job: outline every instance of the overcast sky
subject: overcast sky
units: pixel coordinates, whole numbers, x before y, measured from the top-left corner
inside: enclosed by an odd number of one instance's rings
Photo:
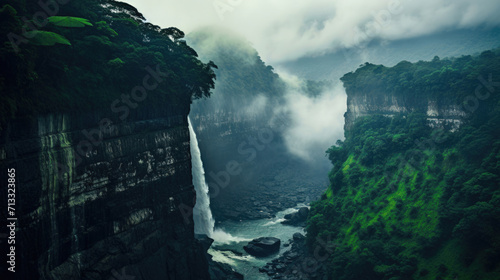
[[[316,55],[346,47],[357,46],[375,38],[391,40],[415,37],[453,29],[500,25],[500,0],[421,0],[417,1],[395,0],[261,0],[125,0],[140,10],[149,21],[162,27],[175,26],[188,33],[199,27],[209,25],[221,25],[245,36],[259,52],[265,61],[270,64],[293,60],[300,57]]]

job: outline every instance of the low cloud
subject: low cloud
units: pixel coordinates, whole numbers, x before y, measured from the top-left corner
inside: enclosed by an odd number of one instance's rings
[[[344,120],[343,116],[346,109],[346,96],[345,91],[340,82],[334,85],[326,88],[317,96],[311,96],[302,91],[303,84],[297,77],[291,76],[283,72],[279,72],[280,76],[287,82],[289,88],[285,96],[286,103],[275,111],[280,114],[285,113],[288,117],[289,121],[284,132],[284,136],[285,144],[290,153],[307,161],[316,161],[324,157],[325,151],[339,139],[344,139]]]
[[[419,1],[397,0],[375,0],[371,1],[353,0],[323,0],[301,1],[271,0],[216,0],[212,1],[190,0],[179,1],[169,0],[127,0],[126,2],[135,6],[152,22],[163,27],[175,26],[188,33],[200,27],[211,25],[218,25],[231,29],[251,41],[267,63],[273,64],[293,60],[306,56],[314,56],[368,43],[372,39],[387,40],[407,39],[449,30],[500,25],[498,13],[500,9],[500,1],[480,0],[423,0]]]

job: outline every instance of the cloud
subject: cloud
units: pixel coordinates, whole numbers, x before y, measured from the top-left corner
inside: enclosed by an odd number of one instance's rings
[[[295,156],[307,161],[317,168],[330,167],[330,163],[325,157],[325,151],[339,139],[343,139],[343,115],[346,110],[346,94],[340,82],[333,84],[329,82],[312,82],[291,74],[279,67],[274,70],[280,76],[280,81],[273,85],[269,79],[270,74],[259,65],[253,64],[258,60],[256,51],[243,39],[224,29],[203,28],[191,33],[188,37],[188,41],[198,52],[203,61],[212,60],[219,64],[220,70],[216,85],[215,92],[209,100],[200,100],[196,102],[192,112],[203,110],[219,111],[223,108],[229,108],[235,119],[245,119],[255,123],[268,125],[280,134],[280,138],[289,152]],[[255,92],[247,87],[246,81],[249,77],[246,73],[253,73],[251,77],[262,78],[263,92]],[[246,62],[256,67],[244,67]],[[256,82],[250,78],[250,84]]]
[[[275,114],[284,114],[288,116],[289,122],[283,133],[286,147],[290,153],[307,161],[316,161],[324,157],[325,151],[339,139],[344,139],[343,120],[343,116],[346,109],[346,94],[344,89],[340,83],[338,83],[326,88],[317,96],[310,96],[303,92],[304,81],[282,71],[278,70],[279,74],[288,86],[284,104],[275,110]]]
[[[186,32],[208,25],[219,25],[229,28],[242,35],[252,42],[266,62],[272,64],[296,59],[305,56],[314,56],[366,43],[373,39],[393,40],[411,38],[449,30],[482,26],[500,26],[500,18],[497,13],[500,9],[500,1],[482,0],[422,0],[418,1],[400,0],[336,0],[305,0],[299,1],[277,0],[185,0],[181,1],[167,0],[125,0],[144,14],[148,20],[163,27],[175,26]]]

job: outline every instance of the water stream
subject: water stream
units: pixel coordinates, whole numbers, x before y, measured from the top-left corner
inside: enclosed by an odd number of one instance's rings
[[[226,263],[230,265],[238,272],[244,275],[246,280],[258,280],[269,279],[266,274],[259,273],[258,269],[263,266],[268,262],[290,249],[290,248],[283,245],[297,232],[303,233],[303,229],[298,227],[290,226],[281,224],[285,215],[297,211],[303,204],[277,213],[275,218],[271,219],[266,219],[242,221],[225,221],[217,224],[218,228],[215,228],[215,222],[210,207],[209,188],[205,181],[205,174],[196,135],[189,119],[188,118],[191,142],[192,168],[193,182],[197,196],[193,214],[196,234],[204,234],[215,240],[208,252],[212,256],[215,261]],[[257,258],[247,254],[243,248],[250,240],[261,237],[275,237],[281,239],[281,246],[279,252],[270,256],[262,258]]]
[[[188,118],[190,137],[190,149],[192,157],[192,169],[193,183],[196,193],[196,203],[193,212],[193,216],[196,234],[204,234],[210,237],[213,235],[215,221],[214,221],[210,207],[209,189],[205,179],[205,174],[197,139],[189,118]]]
[[[275,218],[271,219],[266,219],[239,221],[226,221],[217,224],[218,228],[214,234],[215,236],[220,229],[223,233],[233,237],[226,239],[217,237],[208,253],[212,255],[215,261],[226,263],[232,266],[238,272],[244,275],[245,280],[259,280],[270,279],[267,275],[259,272],[258,269],[262,267],[267,263],[280,256],[291,248],[283,245],[292,237],[294,233],[299,232],[304,234],[303,228],[281,224],[285,215],[296,211],[305,205],[301,204],[277,213]],[[275,237],[281,239],[281,244],[279,252],[267,257],[259,258],[248,255],[243,248],[249,241],[259,237]]]

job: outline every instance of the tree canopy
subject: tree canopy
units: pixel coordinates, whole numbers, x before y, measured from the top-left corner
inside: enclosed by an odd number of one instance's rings
[[[147,102],[152,106],[190,102],[194,99],[210,96],[215,81],[214,62],[202,63],[197,57],[196,52],[183,41],[184,33],[175,27],[161,28],[148,22],[133,6],[119,1],[92,0],[70,1],[64,5],[55,3],[54,13],[50,15],[34,2],[7,0],[0,4],[0,62],[2,66],[0,77],[0,89],[2,93],[0,100],[0,123],[2,127],[9,119],[53,112],[80,112],[109,107],[112,102],[123,94],[129,94],[134,87],[142,84],[144,78],[148,73],[145,68],[157,69],[166,76],[149,96]],[[42,12],[48,17],[43,22],[40,16]]]

